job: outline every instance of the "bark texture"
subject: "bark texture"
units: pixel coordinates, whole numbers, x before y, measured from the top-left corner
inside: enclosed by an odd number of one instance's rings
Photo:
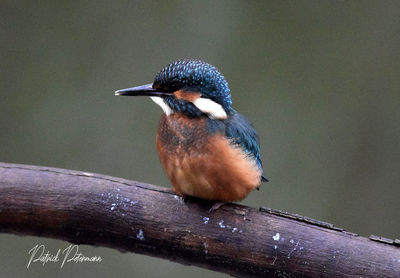
[[[197,199],[184,200],[168,189],[138,182],[97,174],[45,167],[0,163],[0,232],[57,238],[75,243],[109,247],[123,251],[135,252],[186,264],[194,265],[230,274],[239,277],[400,277],[400,241],[376,237],[366,238],[347,232],[328,223],[297,215],[265,208],[257,209],[234,204],[226,205],[211,214],[209,210],[213,203]]]

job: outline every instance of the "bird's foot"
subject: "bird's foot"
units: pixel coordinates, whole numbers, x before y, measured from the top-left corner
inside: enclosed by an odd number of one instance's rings
[[[174,197],[180,204],[184,204],[188,201],[188,197],[184,195],[181,195],[177,193],[178,194],[174,195]]]
[[[212,213],[224,205],[228,203],[222,202],[218,202],[216,203],[209,209],[209,213]]]

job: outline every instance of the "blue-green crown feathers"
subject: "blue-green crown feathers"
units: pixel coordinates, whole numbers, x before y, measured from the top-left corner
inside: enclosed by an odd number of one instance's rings
[[[228,84],[223,75],[219,72],[217,68],[209,64],[199,60],[188,59],[186,60],[178,60],[166,66],[157,74],[153,83],[153,88],[160,89],[171,92],[183,89],[183,90],[201,92],[202,97],[206,97],[222,105],[226,110],[230,110],[232,104]],[[173,106],[177,105],[177,103],[169,103],[173,101],[167,99],[167,102]]]

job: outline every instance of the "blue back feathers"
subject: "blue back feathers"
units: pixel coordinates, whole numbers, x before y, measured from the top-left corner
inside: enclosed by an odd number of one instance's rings
[[[234,111],[228,118],[225,122],[225,134],[228,138],[232,139],[233,144],[241,147],[245,152],[247,154],[254,158],[259,168],[262,170],[262,164],[260,154],[259,139],[258,135],[253,127],[249,121],[242,115]]]
[[[210,119],[208,117],[207,126],[208,134],[222,133],[224,135],[228,138],[232,140],[232,144],[241,148],[245,153],[247,155],[254,159],[261,171],[262,169],[262,164],[261,160],[259,143],[259,139],[258,135],[250,122],[242,115],[238,113],[232,109],[231,113],[229,114],[227,119],[223,121]]]

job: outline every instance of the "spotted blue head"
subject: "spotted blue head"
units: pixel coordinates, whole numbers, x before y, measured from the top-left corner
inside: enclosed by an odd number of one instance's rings
[[[230,92],[228,84],[223,76],[216,67],[199,60],[188,59],[176,61],[163,68],[155,77],[153,83],[142,86],[120,90],[115,92],[116,95],[123,95],[138,96],[142,95],[149,96],[162,108],[167,115],[177,112],[185,114],[192,117],[204,116],[205,115],[213,119],[222,120],[226,119],[228,114],[232,112]]]

